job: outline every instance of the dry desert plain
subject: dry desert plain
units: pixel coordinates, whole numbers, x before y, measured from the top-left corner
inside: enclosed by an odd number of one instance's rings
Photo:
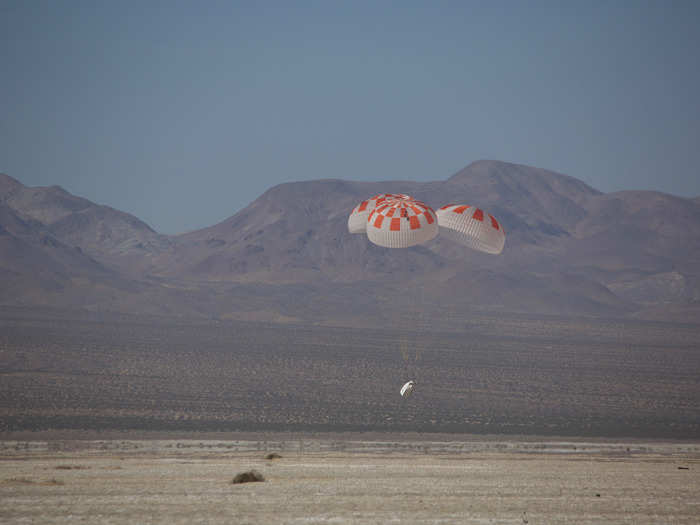
[[[12,432],[77,430],[81,431],[276,432],[352,432],[484,434],[699,440],[700,436],[700,324],[520,316],[469,317],[460,331],[377,329],[175,319],[103,316],[76,319],[0,308],[0,440]],[[398,395],[401,385],[410,378],[417,381],[416,394],[405,400]]]
[[[409,338],[395,330],[103,316],[81,319],[0,308],[0,523],[100,524],[457,523],[555,524],[560,523],[700,523],[700,326],[687,324],[520,316],[468,318],[460,332],[412,330]],[[232,485],[235,474],[251,469],[259,470],[267,481]],[[410,373],[420,386],[411,398],[403,401],[397,390]],[[264,459],[270,452],[279,452],[279,460]]]
[[[689,442],[538,441],[528,437],[521,441],[502,441],[476,436],[460,441],[394,440],[355,441],[340,437],[298,438],[270,435],[242,439],[204,440],[1,441],[0,448],[0,523],[185,524],[441,523],[576,524],[620,523],[689,524],[700,521],[700,444]],[[233,484],[232,479],[239,472],[255,469],[265,477],[265,482]],[[282,457],[272,460],[265,459],[272,451]]]

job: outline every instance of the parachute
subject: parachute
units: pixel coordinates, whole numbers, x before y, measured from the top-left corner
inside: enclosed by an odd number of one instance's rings
[[[348,229],[350,233],[366,233],[369,241],[379,246],[390,248],[406,248],[424,243],[434,238],[439,234],[478,251],[493,254],[501,254],[505,243],[505,233],[501,224],[491,215],[479,208],[467,205],[447,204],[436,211],[428,205],[405,194],[386,194],[377,195],[358,204],[352,211],[348,219]],[[401,397],[409,397],[415,388],[415,381],[407,381],[400,390]],[[407,345],[401,344],[401,353],[407,366],[412,364],[411,354]],[[416,350],[413,365],[418,361],[420,351]],[[425,281],[422,285],[422,296],[425,292]]]
[[[493,254],[500,254],[504,248],[505,240],[505,233],[501,224],[490,214],[479,208],[467,205],[448,204],[437,210],[437,216],[441,236],[445,236],[478,251]]]
[[[379,246],[390,248],[405,248],[424,243],[434,238],[438,233],[438,226],[437,217],[434,210],[429,206],[408,196],[394,196],[379,205],[368,215],[366,228],[368,239]]]
[[[415,386],[415,382],[411,380],[404,384],[400,390],[400,394],[402,397],[406,397],[410,396],[413,391]]]
[[[354,208],[348,219],[348,229],[351,234],[364,233],[366,232],[367,220],[369,214],[379,205],[390,199],[396,199],[394,198],[412,200],[412,197],[404,194],[378,194],[371,198],[363,201]]]
[[[380,246],[390,248],[405,248],[424,243],[434,238],[439,234],[475,250],[491,254],[501,254],[505,244],[505,233],[503,227],[494,216],[477,207],[461,204],[447,204],[436,211],[428,205],[408,195],[384,193],[363,201],[354,208],[348,218],[348,229],[350,233],[366,233],[369,240]]]

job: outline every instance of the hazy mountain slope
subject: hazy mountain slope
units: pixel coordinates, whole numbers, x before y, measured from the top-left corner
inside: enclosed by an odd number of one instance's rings
[[[16,306],[45,306],[63,309],[80,309],[94,311],[109,311],[174,315],[211,315],[227,306],[225,301],[216,290],[198,289],[170,284],[133,279],[105,266],[78,247],[67,245],[39,221],[19,214],[0,201],[0,304]]]
[[[566,234],[573,224],[571,216],[582,217],[586,214],[578,203],[600,194],[575,179],[550,172],[503,163],[483,161],[472,165],[445,182],[422,183],[402,182],[355,183],[335,180],[301,182],[279,185],[269,190],[245,209],[219,224],[178,237],[188,254],[170,268],[170,274],[202,277],[233,278],[256,275],[273,281],[287,279],[292,269],[314,271],[324,278],[346,280],[383,277],[411,269],[434,270],[445,266],[445,256],[458,260],[465,256],[465,250],[445,243],[396,252],[377,248],[360,235],[349,235],[346,228],[347,216],[357,202],[380,192],[400,192],[409,193],[435,207],[454,201],[480,205],[499,217],[508,230],[508,249]]]
[[[347,216],[355,201],[377,192],[382,185],[377,183],[351,183],[333,180],[285,184],[270,189],[248,207],[220,224],[178,237],[178,244],[182,247],[177,260],[167,266],[168,275],[199,279],[215,279],[269,282],[286,282],[328,280],[349,280],[385,278],[400,270],[407,257],[410,266],[427,270],[440,266],[439,257],[424,248],[416,248],[403,253],[392,253],[369,244],[363,236],[352,236],[347,233]]]
[[[577,223],[574,234],[578,249],[577,258],[584,257],[584,263],[604,257],[616,258],[620,267],[643,266],[657,271],[674,269],[689,271],[698,268],[700,249],[700,205],[690,200],[652,191],[622,191],[599,196],[589,204],[587,216]]]
[[[65,245],[37,221],[22,218],[6,205],[0,203],[0,296],[0,301],[6,304],[46,304],[60,306],[83,307],[101,303],[120,290],[129,290],[132,285],[77,248]]]
[[[148,269],[150,260],[153,255],[169,249],[171,243],[167,236],[156,233],[147,224],[133,216],[107,206],[97,205],[86,199],[74,196],[58,186],[44,187],[27,187],[7,175],[0,174],[0,200],[23,217],[34,219],[66,244],[79,247],[84,251],[103,263],[131,274],[138,274]]]
[[[642,191],[623,191],[600,196],[592,201],[586,218],[577,223],[573,238],[563,243],[571,264],[577,271],[585,272],[604,283],[619,297],[638,304],[669,303],[693,303],[700,299],[698,280],[700,276],[700,205],[690,200],[656,192]]]
[[[72,195],[58,186],[44,187],[26,187],[15,179],[4,174],[0,174],[0,201],[15,210],[34,219],[44,225],[50,224],[70,214],[96,205],[86,199]]]
[[[444,182],[419,183],[411,182],[356,183],[333,180],[282,184],[271,189],[245,209],[217,225],[178,237],[178,244],[183,247],[177,260],[164,267],[166,276],[190,279],[275,283],[305,282],[316,290],[330,289],[338,282],[375,282],[370,294],[376,302],[394,303],[393,309],[419,314],[410,304],[432,304],[432,317],[450,309],[495,309],[554,313],[625,314],[634,310],[641,297],[638,287],[660,289],[655,298],[689,302],[694,295],[694,262],[700,254],[697,206],[693,201],[651,192],[623,192],[607,196],[575,179],[546,170],[494,161],[480,161],[471,165]],[[442,238],[409,250],[385,250],[370,244],[364,236],[347,234],[347,214],[358,201],[381,192],[407,192],[437,207],[448,202],[463,202],[482,206],[501,219],[508,236],[505,253],[497,257],[476,253]],[[662,277],[655,278],[655,288],[640,281],[669,270],[669,263],[680,257],[676,266],[686,287],[680,293],[663,292]],[[351,300],[346,309],[360,315]]]
[[[63,244],[79,246],[132,281],[135,288],[127,294],[117,294],[101,306],[108,308],[176,314],[274,320],[311,320],[333,324],[388,323],[409,325],[442,322],[458,323],[473,312],[504,311],[582,315],[634,315],[655,318],[692,318],[700,299],[700,206],[698,199],[685,199],[656,192],[628,191],[604,194],[571,177],[546,170],[496,161],[478,161],[444,181],[425,183],[393,181],[373,183],[325,180],[281,184],[270,189],[244,209],[216,225],[178,236],[164,237],[130,215],[74,197],[59,188],[27,188],[9,177],[0,178],[0,202],[12,203],[16,217],[40,226]],[[404,250],[387,250],[371,244],[365,236],[347,233],[347,215],[359,201],[382,192],[408,193],[437,208],[451,201],[477,205],[497,216],[507,232],[506,250],[499,256],[484,255],[440,237],[422,246]]]
[[[456,186],[460,186],[476,199],[481,206],[497,211],[504,211],[500,215],[514,214],[526,221],[525,228],[535,228],[547,233],[560,233],[569,229],[586,216],[586,207],[590,201],[602,193],[574,178],[547,170],[497,161],[477,161],[447,180],[452,192]],[[515,220],[509,231],[517,231],[525,225]]]

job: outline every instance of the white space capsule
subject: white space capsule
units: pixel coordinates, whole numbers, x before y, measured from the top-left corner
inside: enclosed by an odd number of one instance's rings
[[[415,382],[411,380],[404,384],[401,389],[400,393],[402,397],[407,397],[411,395],[413,391],[415,386]]]

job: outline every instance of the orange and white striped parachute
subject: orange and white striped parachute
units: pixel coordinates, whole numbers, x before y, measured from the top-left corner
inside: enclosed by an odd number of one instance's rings
[[[390,199],[401,198],[412,200],[410,196],[402,194],[393,194],[386,193],[382,194],[379,194],[358,204],[353,210],[348,218],[348,229],[351,234],[362,233],[366,233],[367,219],[370,213],[378,206]]]
[[[378,205],[368,215],[366,228],[368,239],[379,246],[391,248],[405,248],[426,242],[434,238],[438,233],[438,224],[435,212],[430,206],[405,195],[395,196]]]
[[[473,249],[490,254],[500,254],[504,248],[505,240],[505,233],[501,224],[490,214],[479,208],[467,205],[449,204],[436,210],[441,236],[445,236]]]
[[[493,216],[481,209],[470,205],[449,204],[436,211],[426,204],[408,195],[384,193],[375,196],[358,204],[353,210],[348,219],[348,230],[352,233],[366,233],[370,241],[380,246],[392,248],[404,248],[427,242],[439,234],[478,251],[493,254],[501,254],[505,243],[505,233],[502,226]]]

